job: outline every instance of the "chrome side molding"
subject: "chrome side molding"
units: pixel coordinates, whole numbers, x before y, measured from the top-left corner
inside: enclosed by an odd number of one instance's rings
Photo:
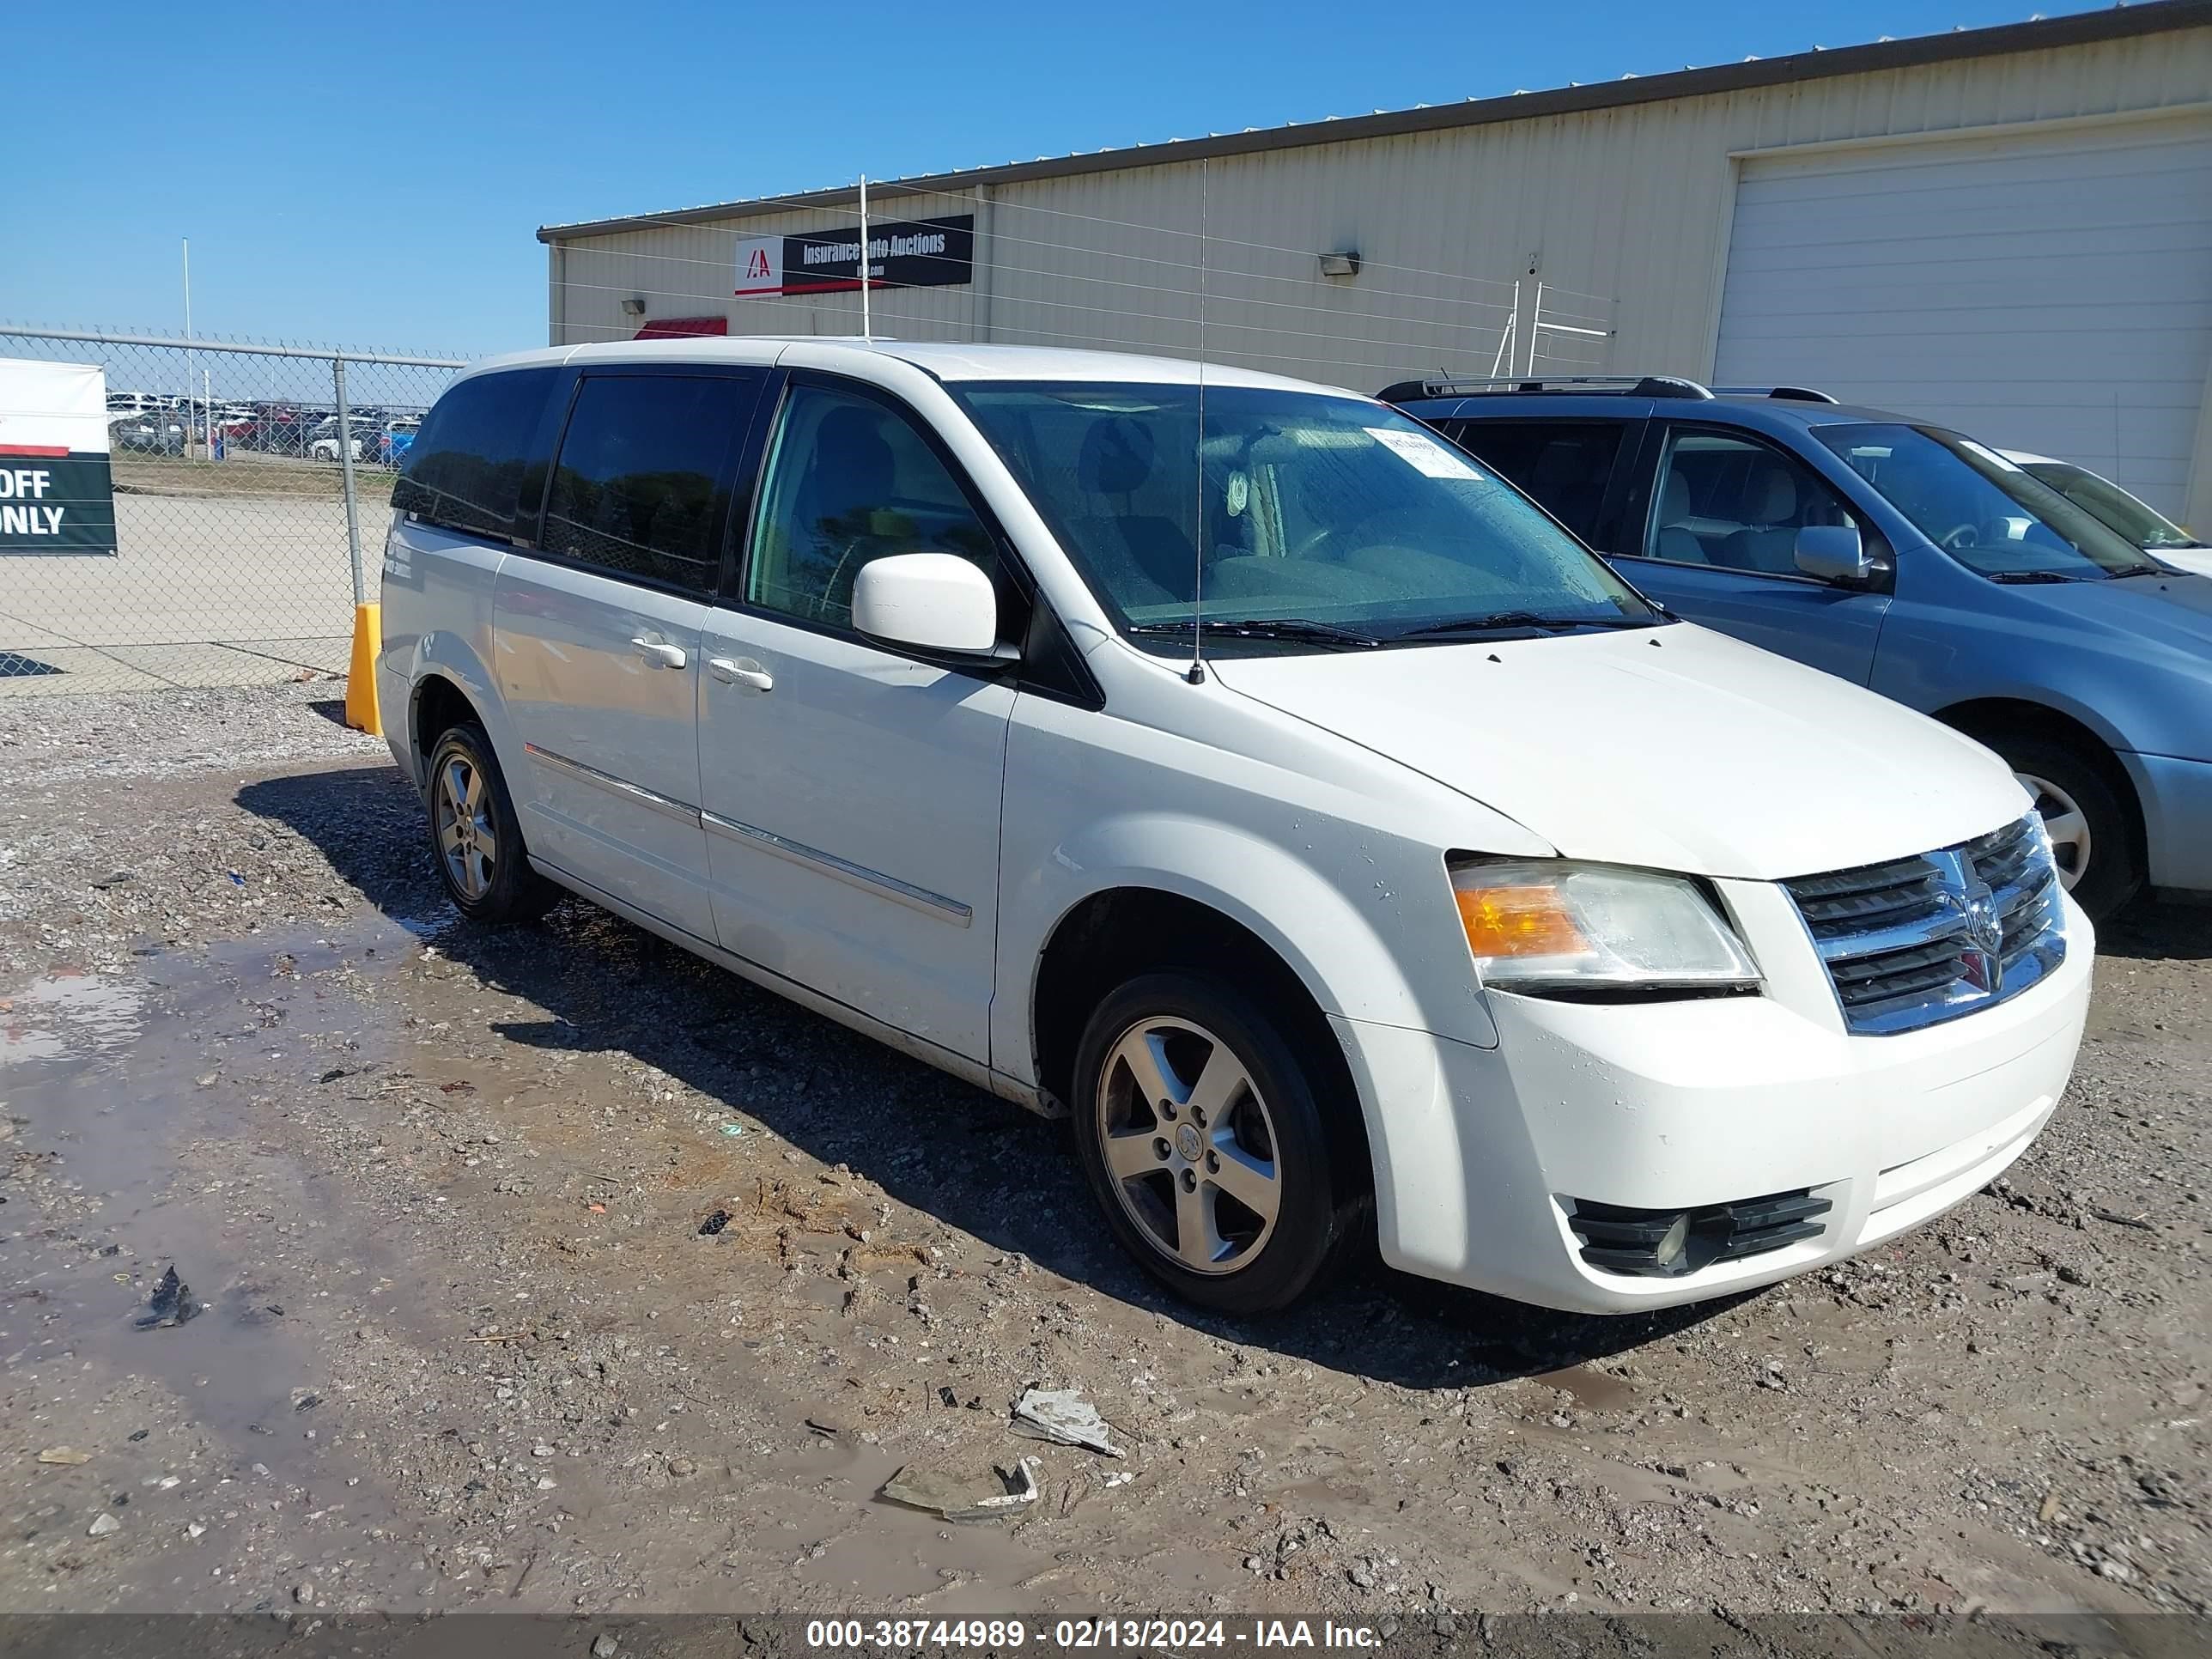
[[[759,828],[720,817],[710,811],[699,814],[705,830],[738,842],[766,850],[962,927],[971,925],[973,910],[969,905]]]
[[[530,758],[580,780],[595,785],[678,820],[696,824],[701,819],[701,808],[665,797],[643,787],[535,744],[526,742],[524,748]]]

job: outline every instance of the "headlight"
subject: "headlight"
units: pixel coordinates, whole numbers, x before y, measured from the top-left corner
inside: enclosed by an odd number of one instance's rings
[[[1460,915],[1483,983],[1505,989],[1717,988],[1756,983],[1759,975],[1743,946],[1695,884],[1684,878],[1618,867],[1553,860],[1469,864],[1451,870],[1451,880]]]

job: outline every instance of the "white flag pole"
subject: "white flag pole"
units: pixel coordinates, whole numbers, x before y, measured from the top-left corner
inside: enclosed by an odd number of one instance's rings
[[[860,178],[860,257],[858,270],[861,292],[862,337],[864,340],[872,339],[872,322],[869,275],[870,247],[866,177],[863,173]]]

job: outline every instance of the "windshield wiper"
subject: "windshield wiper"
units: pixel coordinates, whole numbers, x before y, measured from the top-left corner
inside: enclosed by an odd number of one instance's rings
[[[2108,579],[2118,579],[2167,574],[2164,568],[2151,562],[2145,562],[2110,568],[2106,572]]]
[[[1374,648],[1383,642],[1374,636],[1327,623],[1303,618],[1256,618],[1237,619],[1206,618],[1197,623],[1197,631],[1203,636],[1280,640],[1335,645],[1349,648]],[[1127,627],[1127,634],[1147,638],[1190,637],[1194,630],[1191,622],[1140,623]]]
[[[1987,579],[2001,584],[2015,585],[2069,583],[2085,579],[2069,576],[2056,571],[2039,569],[1987,572]]]
[[[1522,609],[1464,617],[1421,625],[1399,633],[1392,637],[1403,639],[1445,635],[1531,629],[1545,632],[1561,632],[1580,628],[1615,629],[1656,626],[1658,618],[1651,617],[1575,617],[1542,614]]]

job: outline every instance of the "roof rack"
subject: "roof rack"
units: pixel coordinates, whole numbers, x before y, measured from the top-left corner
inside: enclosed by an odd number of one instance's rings
[[[1661,398],[1710,400],[1714,392],[1697,382],[1680,377],[1663,375],[1597,375],[1590,376],[1537,377],[1526,376],[1483,377],[1399,382],[1385,387],[1376,395],[1384,401],[1396,402],[1421,398],[1504,394],[1564,391]]]
[[[1791,386],[1778,385],[1769,386],[1732,386],[1711,388],[1716,394],[1762,396],[1773,399],[1803,401],[1835,404],[1840,402],[1836,397],[1817,389]]]

